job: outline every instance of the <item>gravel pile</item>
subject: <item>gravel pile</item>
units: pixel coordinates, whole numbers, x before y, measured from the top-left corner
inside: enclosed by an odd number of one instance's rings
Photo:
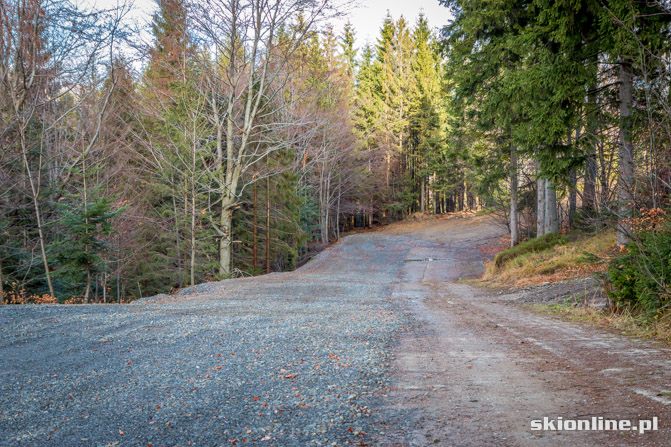
[[[338,445],[367,445],[376,435],[370,416],[371,394],[385,384],[390,349],[405,322],[389,298],[406,250],[387,245],[399,241],[371,234],[352,236],[321,254],[297,272],[203,284],[177,296],[161,295],[128,305],[0,307],[0,445],[25,445],[110,446],[119,445],[264,445],[273,446]]]

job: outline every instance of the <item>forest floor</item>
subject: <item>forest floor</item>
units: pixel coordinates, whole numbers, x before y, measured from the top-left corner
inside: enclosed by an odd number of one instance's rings
[[[529,289],[493,292],[464,281],[482,274],[489,247],[505,232],[487,216],[454,215],[449,218],[407,221],[377,231],[348,236],[294,272],[203,284],[174,296],[160,296],[127,305],[81,305],[3,306],[0,312],[0,445],[112,446],[119,445],[235,445],[302,446],[306,445],[455,446],[666,446],[671,438],[671,349],[663,345],[539,314],[526,308],[536,297],[542,303],[561,293],[586,287],[580,282]],[[659,431],[642,434],[631,432],[530,431],[530,420],[546,418],[587,419],[593,416],[609,419],[659,419]]]

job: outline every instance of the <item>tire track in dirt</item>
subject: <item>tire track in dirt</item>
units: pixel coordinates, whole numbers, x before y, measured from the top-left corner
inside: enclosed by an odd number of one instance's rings
[[[671,350],[650,343],[630,339],[536,314],[460,282],[460,278],[480,274],[483,268],[482,253],[476,248],[502,232],[489,221],[470,217],[396,227],[389,232],[414,240],[404,242],[408,251],[400,281],[393,290],[393,296],[417,325],[403,335],[396,350],[390,386],[379,393],[378,421],[384,434],[377,440],[380,445],[401,446],[430,445],[461,446],[668,446],[671,439],[669,407],[660,395],[669,384]],[[627,432],[539,432],[530,430],[530,420],[544,418],[587,419],[593,416],[615,419],[646,419],[659,416],[661,431],[642,434]]]

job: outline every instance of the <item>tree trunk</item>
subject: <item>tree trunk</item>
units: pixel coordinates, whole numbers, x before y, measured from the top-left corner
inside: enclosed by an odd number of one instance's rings
[[[266,198],[266,243],[265,249],[266,264],[266,273],[270,273],[270,257],[271,239],[270,214],[270,207],[271,203],[270,194],[270,178],[269,175],[266,179],[266,187],[267,191]]]
[[[103,303],[107,304],[107,275],[108,274],[104,273],[102,275],[102,287]]]
[[[431,187],[431,196],[432,212],[434,215],[438,214],[438,204],[437,202],[438,198],[438,194],[435,188],[435,186],[437,179],[437,175],[434,171],[431,182],[432,189]]]
[[[588,96],[588,105],[592,110],[588,111],[587,124],[587,129],[588,145],[585,168],[585,178],[583,192],[583,209],[588,213],[594,212],[597,208],[596,189],[597,173],[598,169],[596,157],[596,147],[598,136],[598,127],[597,102],[596,79],[595,79]]]
[[[86,162],[86,157],[82,155],[82,165],[83,193],[83,203],[85,219],[85,234],[88,240],[88,204],[87,183]],[[85,296],[84,301],[88,304],[90,295],[91,285],[91,272],[90,265],[87,265],[86,274],[87,272],[87,278]],[[88,256],[88,246],[87,244],[85,252]]]
[[[86,271],[87,276],[85,289],[84,298],[83,297],[84,303],[88,304],[89,303],[91,287],[91,273],[90,268],[87,268]]]
[[[190,285],[193,286],[195,285],[195,274],[196,252],[196,237],[195,233],[196,227],[196,207],[195,186],[193,181],[192,185],[191,198],[191,240],[190,263]]]
[[[229,204],[223,204],[220,219],[220,233],[219,256],[219,265],[220,263],[219,275],[223,277],[230,275],[231,269],[231,245],[232,227],[231,229],[233,211]]]
[[[33,205],[35,213],[37,227],[40,246],[41,255],[45,272],[46,279],[50,295],[55,297],[48,260],[46,252],[46,247],[39,201],[39,191],[32,174],[27,156],[27,150],[25,142],[25,136],[23,128],[21,134],[22,152],[24,164],[27,172],[31,189]]]
[[[538,177],[537,182],[537,217],[536,215],[537,223],[537,237],[542,237],[545,233],[545,184],[546,180],[542,177]]]
[[[464,209],[470,211],[470,205],[469,196],[468,185],[464,180],[464,186],[463,190],[464,196]],[[517,168],[517,157],[515,161],[515,165]]]
[[[631,107],[633,99],[633,73],[631,63],[622,61],[620,65],[620,133],[619,162],[618,197],[618,211],[617,244],[622,245],[627,243],[631,234],[631,226],[629,220],[632,216],[634,183],[634,172],[633,149],[631,138]]]
[[[511,157],[510,174],[511,201],[510,202],[510,220],[511,248],[518,244],[519,227],[517,211],[518,168],[517,163],[517,152],[515,146],[511,143],[510,153]]]
[[[424,214],[426,210],[426,181],[425,176],[422,176],[421,180],[420,189],[421,189],[420,194],[420,211],[423,215]]]
[[[596,153],[591,150],[587,154],[585,170],[585,180],[583,194],[583,201],[582,208],[588,213],[597,211],[596,183],[598,168],[596,157]]]
[[[336,212],[335,220],[336,240],[340,240],[340,229],[339,225],[340,221],[340,215],[341,193],[341,184],[339,181],[338,188],[338,194]]]
[[[172,199],[173,203],[174,223],[175,244],[176,252],[177,271],[179,272],[178,279],[178,285],[180,289],[184,286],[183,282],[182,267],[181,242],[181,239],[179,225],[177,198],[173,195]]]
[[[388,148],[386,152],[386,158],[385,156],[386,162],[386,187],[389,188],[390,184],[390,180],[391,160],[391,150]]]
[[[569,176],[569,200],[568,221],[568,227],[573,229],[577,206],[577,190],[576,192],[577,175],[575,169],[571,169],[568,174]]]
[[[253,224],[253,269],[256,271],[258,267],[258,222],[257,199],[257,181],[254,184],[254,190],[253,194],[254,198]]]
[[[2,259],[0,256],[0,304],[1,306],[4,302],[4,280],[2,268]]]
[[[575,215],[576,215],[577,199],[577,174],[575,168],[571,168],[568,173],[569,184],[568,187],[569,202],[568,217],[567,215],[568,223],[568,228],[573,228]],[[575,144],[577,145],[580,139],[581,131],[578,126],[575,133]],[[569,136],[568,141],[569,146],[572,146],[574,144],[570,134]]]
[[[559,228],[558,227],[557,204],[556,197],[556,191],[550,179],[545,179],[545,233],[558,232]]]
[[[188,192],[189,194],[188,180],[185,176],[184,181],[184,196],[183,201],[184,205],[183,209],[184,219],[184,238],[183,236],[184,244],[184,249],[182,253],[183,258],[182,262],[183,270],[179,269],[179,276],[185,280],[189,275],[188,249],[187,245],[186,222],[188,222],[189,207]]]
[[[100,283],[99,276],[97,275],[93,278],[95,285],[94,297],[94,301],[97,305],[100,301],[99,300],[99,289]]]
[[[117,270],[116,274],[117,300],[120,305],[121,302],[122,291],[121,288],[121,274],[120,243],[120,238],[117,238]]]

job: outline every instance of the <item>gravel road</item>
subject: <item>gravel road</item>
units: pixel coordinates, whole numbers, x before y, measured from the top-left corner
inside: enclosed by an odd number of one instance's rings
[[[670,350],[533,314],[508,300],[487,296],[458,280],[482,271],[482,253],[476,248],[499,236],[502,231],[485,218],[456,218],[393,226],[381,231],[352,235],[322,253],[296,272],[204,284],[178,296],[161,296],[128,305],[54,306],[5,306],[0,309],[0,444],[14,446],[165,446],[262,445],[266,446],[424,445],[467,446],[588,445],[669,445],[669,398]],[[604,433],[531,433],[528,421],[540,415],[571,417],[590,414],[626,418],[660,417],[660,431],[643,435]]]

